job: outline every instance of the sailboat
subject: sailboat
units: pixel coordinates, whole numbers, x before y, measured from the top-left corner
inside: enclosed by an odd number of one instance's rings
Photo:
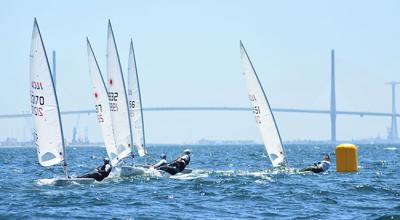
[[[87,40],[87,44],[89,67],[89,71],[92,81],[93,94],[97,116],[97,119],[100,125],[104,142],[105,147],[112,166],[115,166],[119,161],[120,156],[115,142],[111,117],[110,105],[108,99],[108,92],[105,84],[96,58],[91,45],[88,38]],[[119,153],[125,153],[123,151]]]
[[[111,114],[112,123],[115,142],[120,160],[121,160],[131,155],[132,151],[132,143],[131,126],[128,107],[128,103],[126,93],[124,80],[122,70],[118,53],[110,21],[109,20],[108,27],[107,50],[107,63],[108,85],[108,96]]]
[[[261,133],[265,148],[272,163],[273,167],[284,167],[288,165],[287,161],[286,154],[284,150],[279,131],[277,127],[275,119],[268,101],[263,88],[260,82],[255,70],[245,49],[241,41],[240,40],[241,62],[242,60],[243,74],[247,83],[248,93],[248,97],[255,116],[256,122]]]
[[[84,183],[90,183],[94,182],[94,179],[81,178],[71,178],[68,174],[68,167],[66,159],[64,139],[58,102],[55,88],[45,49],[36,18],[34,20],[30,56],[30,76],[31,86],[30,90],[31,96],[31,104],[33,120],[33,131],[34,139],[37,150],[38,160],[41,165],[46,167],[58,164],[62,164],[65,173],[65,177],[53,179],[53,183],[57,185],[69,184],[73,182]]]
[[[133,125],[131,128],[132,129],[131,133],[134,134],[135,139],[134,144],[135,147],[138,151],[139,156],[142,157],[148,155],[145,146],[145,137],[144,122],[141,95],[136,63],[132,39],[131,38],[128,66],[128,101],[131,121]]]
[[[133,149],[133,133],[134,129],[132,127],[130,114],[128,105],[128,101],[124,79],[119,57],[114,35],[110,20],[108,26],[107,53],[108,90],[108,96],[110,105],[112,122],[115,140],[118,151],[119,161],[129,156],[134,158]],[[121,171],[119,176],[127,176],[144,174],[144,168],[133,165],[135,164],[129,165],[124,164],[120,166]],[[142,155],[144,155],[144,151],[143,149]]]

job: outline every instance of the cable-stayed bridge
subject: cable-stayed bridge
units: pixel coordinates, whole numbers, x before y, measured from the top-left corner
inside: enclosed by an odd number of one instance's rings
[[[144,111],[148,112],[165,111],[163,112],[174,111],[236,111],[249,112],[254,109],[243,107],[149,107],[147,108],[143,108]],[[394,123],[396,127],[396,117],[400,117],[400,114],[396,114],[381,112],[372,112],[350,111],[335,111],[333,114],[335,115],[350,115],[363,117],[366,116],[390,117],[395,119],[392,119],[392,127]],[[332,112],[329,110],[300,109],[278,108],[272,108],[272,112],[295,113],[322,114],[323,115],[332,115]],[[61,114],[64,115],[95,114],[95,110],[74,110],[70,111],[62,111]],[[4,119],[21,118],[31,117],[31,113],[26,113],[22,114],[6,114],[0,115],[0,119]],[[388,137],[392,140],[397,140],[397,135],[393,135],[392,131]],[[337,141],[333,139],[332,132],[336,133],[336,126],[331,133],[331,141]],[[391,127],[391,131],[394,129]]]
[[[251,111],[254,109],[243,107],[149,107],[147,108],[143,108],[143,111],[153,112],[156,111]],[[300,109],[276,108],[272,108],[273,112],[298,113],[321,114],[331,114],[330,110],[322,110]],[[392,117],[393,115],[392,113],[378,112],[372,112],[350,111],[336,111],[336,115],[350,115],[363,117],[364,116],[381,116]],[[70,111],[61,111],[61,115],[65,115],[92,114],[96,113],[95,110],[72,110]],[[0,119],[15,118],[20,118],[29,117],[33,116],[29,113],[23,113],[21,114],[6,114],[0,115]],[[395,114],[394,117],[400,117],[400,114]]]
[[[331,52],[331,96],[330,109],[328,110],[305,109],[281,108],[272,108],[272,112],[298,113],[317,114],[325,114],[330,116],[331,124],[331,141],[336,143],[336,117],[339,115],[366,116],[391,117],[391,123],[389,137],[390,140],[398,140],[397,125],[397,119],[400,115],[396,113],[396,104],[395,91],[396,85],[400,84],[397,82],[392,82],[386,83],[392,86],[392,109],[391,113],[383,112],[348,111],[338,111],[336,108],[335,76],[335,54],[333,49]],[[143,108],[144,111],[217,111],[252,111],[253,109],[246,107],[204,107],[153,107]],[[64,111],[60,113],[63,115],[94,114],[96,110],[74,110],[70,111]],[[18,118],[31,117],[31,113],[25,113],[21,114],[6,114],[0,115],[0,119],[7,119]],[[56,70],[55,65],[56,65],[55,58],[56,54],[53,50],[53,78],[55,79]]]

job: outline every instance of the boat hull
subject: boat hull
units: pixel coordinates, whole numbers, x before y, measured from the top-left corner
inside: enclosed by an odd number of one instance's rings
[[[145,173],[145,169],[148,169],[144,167],[134,166],[123,166],[121,167],[120,168],[120,177],[128,177],[133,176],[144,175]]]
[[[180,172],[175,174],[176,175],[171,175],[171,174],[165,171],[159,170],[162,175],[165,176],[172,176],[181,175],[188,174],[192,173],[192,170],[190,169],[184,169],[184,170]]]
[[[96,181],[94,179],[90,178],[60,178],[62,179],[57,179],[54,181],[54,185],[59,186],[74,184],[92,184]]]
[[[62,186],[74,184],[92,184],[96,181],[94,179],[90,178],[78,178],[75,177],[71,178],[62,178],[44,179],[40,179],[37,181],[39,185],[51,185]]]
[[[161,170],[157,170],[148,166],[123,166],[121,167],[120,168],[120,177],[128,177],[144,175],[155,175],[157,176],[161,174],[163,176],[173,176],[167,172]],[[192,173],[192,170],[190,169],[185,169],[181,172],[174,175],[179,175]]]

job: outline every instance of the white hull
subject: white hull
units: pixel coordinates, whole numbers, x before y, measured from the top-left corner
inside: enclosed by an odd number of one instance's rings
[[[94,179],[90,178],[65,178],[65,177],[63,178],[44,179],[42,179],[38,180],[38,183],[42,185],[49,185],[62,186],[74,184],[92,184],[96,181]]]
[[[164,176],[177,176],[185,174],[189,174],[193,172],[192,171],[191,169],[184,169],[183,171],[174,175],[171,175],[170,173],[160,170],[156,170],[158,171]]]
[[[158,170],[162,173],[170,176],[175,176],[181,174],[188,174],[193,172],[193,170],[189,169],[184,169],[183,171],[174,175],[169,174],[169,173],[162,170]]]
[[[119,168],[120,170],[120,177],[130,177],[144,175],[164,176],[173,176],[167,172],[161,170],[157,170],[148,166],[123,166]],[[192,173],[192,170],[190,169],[185,169],[181,172],[174,175],[176,176],[177,175],[184,174],[188,174]]]
[[[136,166],[124,166],[120,167],[120,177],[129,177],[133,176],[144,175],[146,170],[150,170],[148,168]]]

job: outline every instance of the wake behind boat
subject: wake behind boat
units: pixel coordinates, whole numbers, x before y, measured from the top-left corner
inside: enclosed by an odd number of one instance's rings
[[[31,96],[31,103],[33,122],[33,132],[35,144],[37,148],[38,159],[40,164],[46,167],[58,164],[62,164],[65,173],[65,177],[51,179],[55,185],[62,185],[71,184],[72,182],[79,183],[93,183],[94,179],[78,178],[71,178],[68,174],[68,168],[66,160],[64,139],[58,102],[55,88],[45,49],[36,18],[35,17],[34,22],[31,47],[30,56],[30,76],[31,86],[30,90]]]

